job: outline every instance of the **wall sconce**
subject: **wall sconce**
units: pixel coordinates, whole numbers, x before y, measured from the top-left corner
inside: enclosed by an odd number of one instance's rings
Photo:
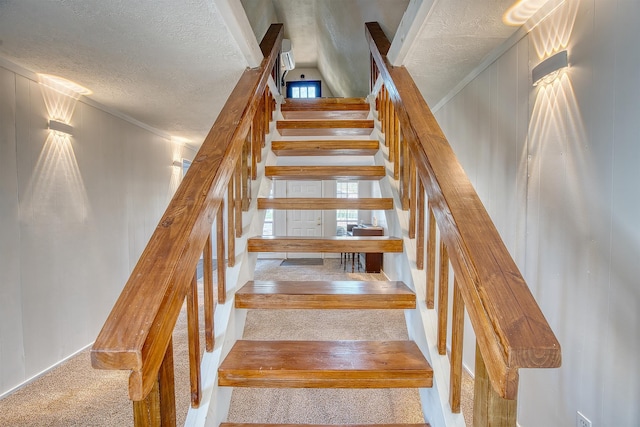
[[[183,164],[181,160],[174,160],[172,164],[175,168],[176,167],[182,168]]]
[[[74,135],[73,134],[73,127],[70,125],[60,121],[51,119],[48,124],[48,128],[52,131],[70,136]]]
[[[556,79],[562,69],[568,67],[568,55],[566,50],[563,50],[546,59],[532,69],[532,76],[533,86],[537,86],[540,84],[547,84]]]

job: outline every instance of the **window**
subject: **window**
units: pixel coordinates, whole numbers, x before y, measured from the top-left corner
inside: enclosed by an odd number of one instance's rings
[[[274,234],[274,226],[273,228],[274,222],[273,218],[274,214],[273,209],[268,209],[265,214],[265,218],[263,226],[263,230],[262,235],[265,236],[273,236]]]
[[[358,225],[358,210],[354,209],[338,209],[336,212],[337,229],[347,230],[349,225]],[[358,198],[359,196],[358,181],[337,181],[337,191],[336,196],[339,198]]]
[[[321,97],[321,82],[318,80],[314,81],[292,81],[287,83],[287,98],[312,98]]]

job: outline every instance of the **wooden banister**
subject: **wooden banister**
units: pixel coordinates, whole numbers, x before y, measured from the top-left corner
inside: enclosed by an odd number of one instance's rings
[[[453,268],[458,286],[477,338],[477,343],[493,389],[504,399],[516,399],[519,368],[547,368],[560,366],[561,358],[560,345],[505,246],[488,214],[416,85],[405,67],[392,67],[386,57],[390,43],[378,23],[366,23],[366,34],[375,67],[382,79],[384,90],[381,94],[381,114],[384,118],[390,114],[397,116],[402,135],[402,142],[409,151],[425,190]],[[387,96],[392,106],[392,113],[383,109]],[[430,220],[429,233],[429,248],[434,244]],[[435,263],[429,258],[428,268],[432,268]],[[433,272],[429,271],[428,276],[431,283]],[[431,288],[427,298],[433,299]]]
[[[200,256],[210,235],[213,221],[228,190],[229,182],[235,172],[247,135],[257,113],[266,114],[259,107],[263,102],[268,81],[279,53],[283,30],[281,23],[270,27],[260,45],[265,56],[259,68],[244,71],[199,151],[165,212],[90,351],[93,368],[131,370],[129,381],[129,395],[131,400],[138,401],[144,400],[156,383],[160,367],[167,351],[175,324],[191,283]]]

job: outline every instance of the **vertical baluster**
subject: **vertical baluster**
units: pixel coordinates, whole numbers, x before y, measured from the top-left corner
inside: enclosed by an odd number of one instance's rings
[[[234,183],[235,191],[235,202],[234,200],[235,208],[235,218],[234,222],[235,226],[235,237],[239,239],[242,235],[242,210],[241,212],[242,204],[242,172],[243,164],[242,160],[238,160],[236,164],[235,185]]]
[[[249,194],[250,188],[249,183],[250,169],[250,163],[251,151],[250,141],[247,139],[245,139],[245,143],[243,147],[243,154],[241,158],[242,167],[241,170],[241,176],[242,180],[241,187],[241,210],[247,212],[249,205]]]
[[[254,179],[258,178],[257,177],[257,164],[261,162],[262,158],[262,153],[264,130],[264,123],[263,118],[264,114],[263,110],[265,105],[263,101],[261,101],[258,106],[255,118],[257,130],[256,138],[257,136],[256,147],[256,159],[255,163],[256,165],[255,171],[255,175]]]
[[[235,174],[230,178],[227,191],[227,217],[228,221],[227,228],[228,262],[228,266],[231,267],[235,266],[235,220],[234,222],[235,212],[234,189]]]
[[[373,65],[374,81],[374,86],[377,82],[379,75],[379,71],[376,63],[374,62],[376,61],[372,61]]]
[[[422,181],[418,176],[417,183],[417,195],[416,199],[417,221],[416,251],[416,266],[418,270],[424,270],[424,252],[425,210],[425,193]]]
[[[225,275],[226,271],[225,264],[224,230],[224,201],[221,201],[220,208],[218,209],[216,221],[217,229],[217,270],[218,292],[218,300],[220,304],[224,304],[226,301],[226,279]]]
[[[384,119],[385,129],[385,144],[388,148],[389,144],[389,130],[391,119],[390,115],[391,105],[389,93],[387,89],[385,87],[385,106],[384,104],[385,111],[384,115],[385,121]]]
[[[155,382],[152,389],[145,399],[141,401],[133,401],[133,410],[134,426],[139,427],[149,427],[164,426],[174,427],[176,423],[175,394],[174,379],[173,350],[172,339],[170,339]]]
[[[383,135],[385,132],[385,128],[384,124],[385,120],[385,94],[386,90],[384,84],[381,86],[380,93],[380,102],[378,116],[379,122],[380,120],[381,128],[380,130]],[[385,140],[385,147],[386,145],[386,138]]]
[[[251,163],[250,172],[251,180],[257,179],[257,171],[258,153],[260,149],[259,132],[260,134],[259,119],[259,104],[255,114],[252,121],[250,134],[251,136],[250,148],[251,150]]]
[[[398,181],[400,174],[400,148],[404,143],[401,130],[399,119],[397,112],[394,115],[395,127],[394,125],[395,132],[393,152],[394,159],[393,160],[393,169],[394,179]]]
[[[431,203],[429,200],[427,208],[429,213],[427,251],[427,278],[426,301],[427,308],[432,309],[434,308],[435,294],[435,276],[436,254],[436,222]]]
[[[274,114],[277,108],[276,101],[274,97],[272,97],[271,100],[272,105],[271,110],[271,121],[275,120],[274,119]]]
[[[187,314],[188,332],[189,354],[190,378],[191,402],[191,406],[196,409],[199,405],[201,396],[200,353],[199,329],[198,308],[198,299],[197,278],[195,273],[191,283],[190,291],[187,294]]]
[[[370,53],[370,79],[369,77],[370,83],[370,87],[369,92],[371,93],[373,90],[375,83],[375,74],[374,69],[375,63],[373,59],[373,55]]]
[[[263,125],[264,133],[267,134],[269,133],[270,124],[271,108],[271,93],[268,86],[265,91],[264,108],[264,120]],[[263,148],[266,144],[266,138],[263,138]]]
[[[517,403],[517,399],[509,400],[501,398],[492,387],[480,349],[476,343],[474,390],[473,418],[475,427],[516,427]]]
[[[401,201],[403,210],[408,210],[410,202],[409,200],[410,180],[411,167],[410,166],[409,146],[408,141],[403,141],[401,148],[400,146],[401,160],[401,172],[401,193],[402,197]]]
[[[212,352],[214,347],[214,305],[213,278],[212,247],[212,237],[210,233],[205,244],[203,258],[203,279],[204,301],[205,331],[205,347],[207,352]]]
[[[260,125],[260,148],[258,152],[258,162],[260,163],[262,160],[262,150],[266,145],[266,136],[268,128],[268,122],[262,118],[266,117],[266,111],[268,110],[267,103],[267,99],[268,87],[265,91],[265,95],[261,103],[261,117],[259,121]]]
[[[449,279],[448,275],[449,271],[449,260],[446,246],[443,239],[441,237],[440,244],[440,265],[439,278],[438,301],[438,329],[437,333],[438,347],[438,351],[440,355],[446,355],[447,326],[448,314],[448,289]]]
[[[388,140],[388,145],[389,161],[393,163],[395,159],[395,149],[396,145],[395,136],[396,135],[395,130],[395,109],[392,103],[390,103],[389,116],[389,127],[388,131],[386,135],[386,139]]]
[[[451,360],[450,363],[450,404],[452,412],[456,413],[460,413],[461,390],[462,384],[462,367],[463,345],[464,323],[464,303],[457,281],[454,275],[454,282],[452,316]]]
[[[409,182],[409,231],[408,229],[409,238],[414,239],[416,236],[416,193],[417,190],[415,161],[412,156],[409,156],[409,167],[410,171]]]

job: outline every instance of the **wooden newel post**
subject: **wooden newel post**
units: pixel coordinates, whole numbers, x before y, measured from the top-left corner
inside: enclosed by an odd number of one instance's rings
[[[134,426],[139,427],[176,427],[175,393],[174,380],[173,349],[172,340],[170,340],[156,380],[151,391],[143,401],[133,401]]]
[[[498,395],[491,385],[482,355],[478,346],[476,344],[475,373],[474,398],[473,415],[473,423],[474,427],[515,427],[517,415],[517,399],[512,400],[504,399]]]

